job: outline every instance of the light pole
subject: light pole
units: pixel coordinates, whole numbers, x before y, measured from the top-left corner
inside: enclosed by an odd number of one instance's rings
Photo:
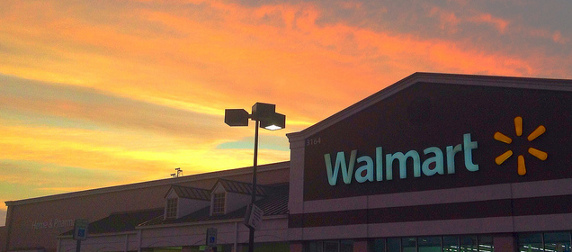
[[[253,208],[256,199],[256,190],[257,180],[256,176],[257,172],[258,144],[258,138],[259,126],[269,130],[277,130],[285,127],[285,115],[281,114],[275,112],[275,104],[257,103],[252,106],[252,112],[250,115],[245,109],[225,109],[225,123],[231,126],[248,126],[248,119],[255,121],[254,152],[253,167],[251,204]],[[254,227],[248,225],[249,231],[249,252],[254,252]]]

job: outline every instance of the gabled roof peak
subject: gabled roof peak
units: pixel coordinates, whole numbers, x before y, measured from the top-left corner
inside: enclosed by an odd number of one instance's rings
[[[221,178],[217,181],[211,190],[211,191],[215,189],[219,184],[224,188],[226,192],[236,193],[243,194],[248,194],[248,195],[252,194],[252,184],[250,183],[235,181]],[[256,194],[259,196],[266,196],[270,193],[271,189],[270,187],[262,185],[257,185],[256,188]]]
[[[193,199],[206,201],[210,201],[210,191],[205,189],[196,188],[183,186],[179,185],[172,185],[165,196],[166,198],[172,190],[173,191],[174,191],[177,196],[181,198]]]

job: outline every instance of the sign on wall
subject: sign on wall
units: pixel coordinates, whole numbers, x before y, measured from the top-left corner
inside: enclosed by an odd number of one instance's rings
[[[76,240],[87,240],[88,230],[89,221],[85,219],[76,219],[74,223],[74,228],[73,239]]]
[[[216,247],[217,245],[217,238],[218,230],[215,228],[209,228],[207,229],[206,242],[206,246],[211,247]]]
[[[306,139],[304,178],[304,200],[310,200],[440,189],[459,187],[556,179],[572,177],[572,133],[572,92],[481,86],[417,83],[337,123]]]

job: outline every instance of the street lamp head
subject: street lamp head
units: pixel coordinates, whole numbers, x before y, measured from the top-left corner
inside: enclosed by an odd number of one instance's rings
[[[255,103],[252,108],[252,114],[248,114],[247,110],[241,109],[225,109],[225,123],[231,126],[248,126],[248,119],[256,120],[260,122],[260,127],[269,130],[277,130],[285,128],[285,115],[275,112],[275,104],[259,103]]]
[[[257,102],[257,103],[252,106],[252,112],[251,119],[253,120],[257,120],[262,121],[273,116],[275,113],[275,107],[277,107],[273,104],[270,104]]]
[[[260,127],[264,128],[268,130],[279,130],[285,128],[285,114],[275,113],[269,117],[265,118],[265,119],[260,121]]]
[[[248,123],[249,115],[247,111],[243,109],[225,109],[225,123],[229,125],[230,126],[248,126]]]

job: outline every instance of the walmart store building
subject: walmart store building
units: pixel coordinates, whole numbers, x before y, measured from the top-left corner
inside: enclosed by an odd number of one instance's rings
[[[416,73],[300,132],[288,134],[291,151],[291,161],[262,166],[259,170],[256,204],[265,212],[262,222],[256,233],[256,251],[304,251],[457,252],[541,252],[570,252],[572,221],[572,80],[564,80]],[[207,228],[217,228],[217,251],[244,251],[247,245],[248,231],[242,223],[252,188],[249,167],[219,172],[8,202],[8,214],[2,249],[6,251],[75,251],[75,241],[71,238],[72,221],[84,217],[90,221],[88,239],[82,242],[82,251],[200,251],[204,247]]]

